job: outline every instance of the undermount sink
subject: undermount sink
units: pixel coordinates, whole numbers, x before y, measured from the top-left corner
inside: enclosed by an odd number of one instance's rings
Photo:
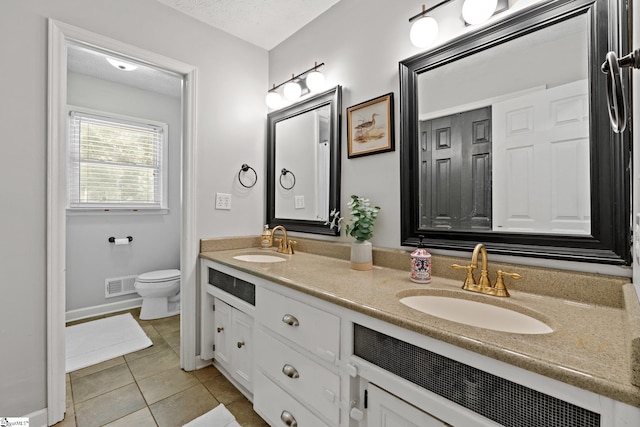
[[[436,317],[476,327],[509,333],[530,334],[546,334],[554,331],[549,326],[539,320],[527,315],[513,310],[476,301],[453,297],[428,295],[419,295],[400,298],[401,303],[411,308]]]
[[[257,254],[251,253],[253,254],[246,254],[238,255],[233,257],[234,259],[247,262],[258,263],[271,263],[282,262],[287,260],[287,258],[275,255],[269,254]]]

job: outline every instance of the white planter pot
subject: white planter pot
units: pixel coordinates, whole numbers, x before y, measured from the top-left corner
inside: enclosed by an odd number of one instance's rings
[[[357,241],[352,243],[351,248],[351,269],[362,271],[372,270],[372,244],[368,241]]]

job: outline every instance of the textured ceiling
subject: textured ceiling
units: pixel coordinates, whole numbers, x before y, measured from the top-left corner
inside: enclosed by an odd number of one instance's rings
[[[265,49],[270,50],[338,2],[340,0],[157,0],[160,2],[210,25]]]

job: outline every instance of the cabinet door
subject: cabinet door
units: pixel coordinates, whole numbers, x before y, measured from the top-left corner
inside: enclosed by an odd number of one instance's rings
[[[232,327],[231,317],[233,308],[224,302],[216,298],[215,301],[215,312],[214,316],[215,330],[215,345],[214,358],[229,371],[231,371],[231,363],[232,361],[230,345],[232,337],[231,333]]]
[[[233,338],[231,343],[232,349],[231,351],[234,356],[233,365],[233,375],[241,384],[249,390],[252,391],[253,369],[253,360],[252,356],[253,348],[252,334],[253,328],[253,319],[249,316],[242,312],[234,309],[232,312],[232,334]]]
[[[379,388],[373,384],[369,384],[368,388],[368,410],[367,414],[368,420],[367,427],[440,427],[449,425],[422,411],[393,395]]]

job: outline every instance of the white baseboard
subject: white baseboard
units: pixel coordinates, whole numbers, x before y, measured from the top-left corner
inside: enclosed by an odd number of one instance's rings
[[[204,360],[198,355],[195,360],[195,368],[196,370],[201,369],[213,364],[212,361],[213,360]]]
[[[24,415],[25,418],[29,418],[29,427],[48,427],[47,410],[46,408]]]
[[[118,302],[106,304],[73,310],[67,311],[65,315],[66,322],[74,321],[83,319],[107,314],[131,309],[139,307],[142,305],[142,298],[135,298]]]

